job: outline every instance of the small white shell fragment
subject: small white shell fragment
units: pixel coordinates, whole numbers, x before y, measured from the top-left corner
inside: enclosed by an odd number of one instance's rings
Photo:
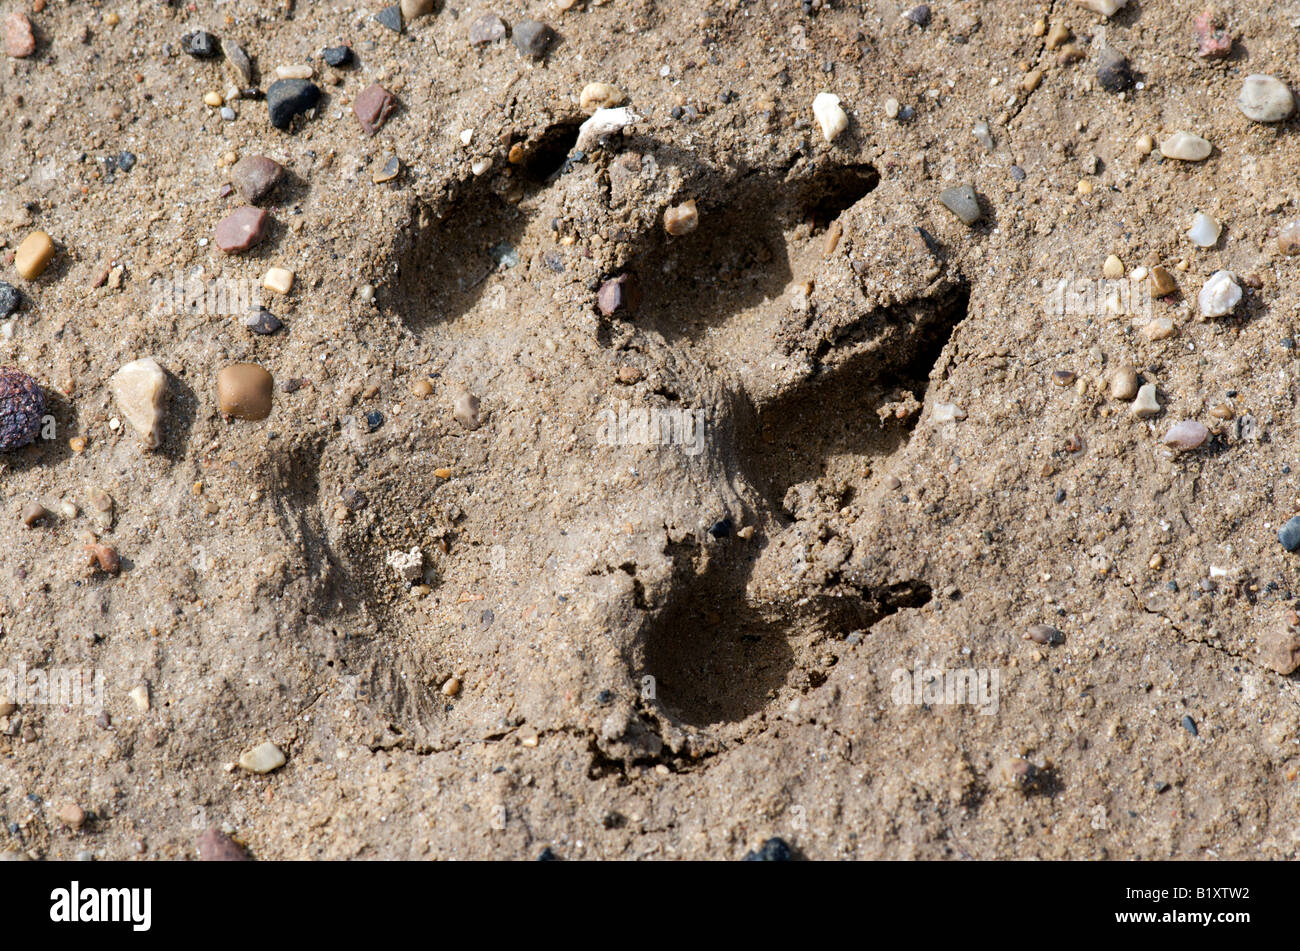
[[[482,157],[475,160],[471,165],[472,174],[476,176],[480,176],[486,173],[492,167],[492,160],[486,157]]]
[[[110,379],[110,389],[120,410],[130,424],[141,436],[146,449],[156,449],[160,442],[160,430],[167,387],[167,377],[161,366],[152,358],[144,358],[125,364]]]
[[[812,105],[814,116],[820,126],[826,141],[831,142],[848,127],[848,117],[841,106],[839,97],[833,93],[821,92],[814,99]]]
[[[1231,313],[1240,301],[1243,293],[1242,289],[1236,282],[1235,277],[1230,271],[1222,270],[1214,273],[1204,284],[1198,296],[1198,304],[1203,317],[1220,317]]]
[[[935,422],[942,423],[952,422],[962,420],[967,417],[967,413],[961,408],[955,404],[951,403],[939,403],[935,405],[932,416]]]
[[[144,684],[139,684],[128,693],[128,697],[139,712],[147,712],[150,708],[150,700],[148,687]]]
[[[1181,130],[1175,132],[1160,143],[1160,151],[1163,157],[1185,161],[1202,161],[1212,153],[1212,144],[1207,140],[1194,134]]]
[[[1087,9],[1100,14],[1105,17],[1109,18],[1126,5],[1127,0],[1074,0],[1077,4]]]
[[[295,275],[293,271],[282,267],[270,267],[263,278],[263,287],[268,290],[281,295],[288,294],[293,285]]]
[[[580,126],[575,148],[585,152],[596,146],[601,140],[635,122],[638,118],[629,107],[599,109]]]
[[[1215,219],[1204,213],[1198,211],[1194,216],[1192,225],[1186,234],[1193,243],[1202,248],[1209,248],[1214,246],[1218,241],[1221,231],[1221,226]]]

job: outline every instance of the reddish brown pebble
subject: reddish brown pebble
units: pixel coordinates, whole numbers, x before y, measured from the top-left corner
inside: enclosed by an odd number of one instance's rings
[[[250,155],[239,160],[231,169],[231,181],[247,201],[257,204],[281,179],[284,172],[283,166],[268,157],[260,155]]]
[[[27,16],[19,12],[13,12],[4,20],[4,38],[6,53],[10,56],[16,58],[25,58],[35,53],[36,43],[31,24]]]
[[[87,545],[87,550],[90,554],[90,563],[92,567],[96,566],[102,571],[108,574],[117,574],[120,570],[120,560],[116,551],[111,547],[98,543]]]
[[[209,828],[197,839],[197,845],[200,861],[248,861],[248,856],[244,851],[234,840],[216,828]]]
[[[391,94],[380,84],[374,83],[358,95],[353,104],[353,110],[366,135],[374,135],[384,123],[395,107],[395,102]]]
[[[612,316],[617,313],[634,314],[640,305],[642,295],[636,277],[628,272],[605,282],[599,289],[597,302],[602,315]]]
[[[215,228],[215,238],[218,248],[228,253],[236,253],[244,251],[258,244],[265,236],[268,215],[263,210],[250,206],[242,206],[220,221]]]

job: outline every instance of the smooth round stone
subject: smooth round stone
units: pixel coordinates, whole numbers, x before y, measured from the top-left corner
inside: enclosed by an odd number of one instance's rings
[[[1185,161],[1202,161],[1212,153],[1212,144],[1205,139],[1192,133],[1180,130],[1174,133],[1163,141],[1160,145],[1161,154],[1167,158]]]
[[[1263,74],[1253,74],[1246,77],[1237,101],[1238,108],[1251,120],[1266,123],[1278,122],[1289,116],[1294,111],[1294,99],[1287,86],[1275,77]]]
[[[32,232],[18,247],[15,252],[14,265],[20,276],[29,281],[38,277],[45,271],[55,254],[55,246],[50,236],[44,231],[38,230]]]
[[[940,194],[939,199],[942,204],[968,226],[974,225],[980,218],[982,214],[977,196],[971,185],[960,185],[943,190]]]
[[[284,168],[277,162],[265,156],[259,155],[249,155],[239,160],[231,169],[231,181],[248,202],[257,203],[280,181],[284,173]]]
[[[1230,272],[1221,270],[1213,274],[1203,286],[1198,296],[1198,302],[1202,315],[1209,317],[1220,317],[1231,313],[1240,301],[1243,293],[1242,288],[1236,283],[1234,275]]]
[[[225,367],[218,373],[217,384],[219,406],[222,413],[237,418],[254,421],[265,419],[272,412],[274,377],[260,365],[243,363]]]
[[[1113,374],[1110,383],[1110,398],[1117,401],[1130,401],[1136,396],[1139,385],[1138,375],[1132,367],[1122,367]]]
[[[266,211],[252,206],[245,206],[237,209],[219,222],[214,230],[215,241],[219,249],[228,253],[237,253],[248,249],[259,243],[265,236],[268,217]]]
[[[228,836],[216,828],[209,828],[197,839],[197,845],[200,861],[247,861],[248,857],[244,850]]]
[[[1079,5],[1108,18],[1113,15],[1126,5],[1127,0],[1074,0]]]
[[[1285,254],[1290,255],[1300,254],[1300,218],[1287,223],[1281,227],[1278,233],[1277,243],[1280,251]]]
[[[1187,237],[1196,245],[1203,248],[1213,247],[1218,241],[1221,231],[1221,225],[1209,215],[1199,212],[1194,215],[1192,226],[1187,233]]]
[[[1277,534],[1280,542],[1288,551],[1294,551],[1300,548],[1300,516],[1294,516],[1280,527]]]
[[[1177,423],[1172,426],[1163,439],[1164,444],[1182,452],[1191,451],[1203,445],[1210,435],[1208,428],[1203,424],[1196,421],[1186,420]]]

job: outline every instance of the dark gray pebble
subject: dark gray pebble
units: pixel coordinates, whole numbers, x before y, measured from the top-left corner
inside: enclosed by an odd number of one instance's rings
[[[321,53],[322,60],[329,66],[334,67],[343,67],[351,64],[353,60],[353,51],[349,46],[345,45],[340,46],[325,48]]]
[[[8,283],[0,281],[0,319],[8,318],[21,305],[22,299],[21,292]]]
[[[270,312],[264,308],[258,308],[245,317],[243,323],[245,327],[255,333],[262,335],[270,335],[275,333],[283,327],[283,323]]]
[[[216,57],[218,50],[216,37],[205,31],[200,30],[185,34],[182,38],[182,49],[188,54],[196,58],[205,59]]]
[[[534,59],[541,59],[545,54],[555,35],[551,27],[539,21],[530,19],[522,21],[512,31],[512,41],[520,53]]]
[[[399,33],[403,32],[403,22],[401,12],[400,5],[395,4],[381,10],[375,15],[375,19],[384,26],[393,31]]]
[[[1281,526],[1277,533],[1278,539],[1286,550],[1294,551],[1300,548],[1300,516],[1294,516]]]
[[[284,130],[289,128],[293,118],[316,107],[319,102],[321,93],[319,88],[309,81],[301,79],[281,79],[271,84],[266,94],[269,115],[271,123],[275,128]]]

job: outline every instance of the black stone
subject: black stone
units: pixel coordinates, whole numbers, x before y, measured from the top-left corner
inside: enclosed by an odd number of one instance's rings
[[[512,32],[512,41],[520,53],[534,59],[542,59],[555,36],[553,29],[549,26],[539,21],[530,19],[523,21],[516,25]]]
[[[1105,91],[1112,93],[1118,93],[1130,89],[1134,85],[1135,79],[1130,65],[1126,57],[1114,49],[1103,51],[1097,73],[1098,80]]]
[[[134,166],[137,160],[135,155],[128,151],[122,151],[116,158],[117,167],[123,171],[129,172]]]
[[[192,31],[184,35],[181,42],[183,51],[196,58],[205,59],[216,57],[218,51],[218,42],[215,36],[205,31]]]
[[[548,862],[559,861],[559,858],[548,845],[538,855],[536,861],[543,862]]]
[[[615,696],[613,692],[607,689],[603,689],[597,694],[595,700],[602,705],[606,705],[610,703],[614,700]]]
[[[1192,717],[1188,716],[1184,716],[1181,721],[1182,725],[1191,735],[1195,737],[1199,735],[1198,729],[1196,724]]]
[[[732,532],[733,524],[730,518],[726,517],[713,524],[708,530],[710,535],[716,539],[720,539],[730,536]]]
[[[766,840],[757,850],[749,852],[744,856],[743,861],[783,862],[792,860],[792,853],[788,844],[782,839],[778,837],[773,837]]]
[[[8,283],[0,281],[0,319],[8,318],[22,303],[22,295],[20,291]]]
[[[381,10],[375,15],[375,19],[384,26],[393,31],[399,33],[403,33],[403,23],[400,5],[395,4]]]
[[[270,312],[264,308],[257,308],[244,319],[243,323],[246,328],[257,334],[266,335],[274,334],[283,327],[283,323]]]
[[[280,79],[271,84],[266,93],[269,117],[272,125],[278,129],[288,129],[294,117],[315,108],[319,103],[321,92],[319,88],[307,80],[299,79]]]
[[[365,420],[369,431],[373,432],[379,428],[384,423],[384,417],[382,413],[378,411],[371,411],[365,415]]]
[[[323,49],[321,53],[322,60],[329,66],[334,67],[343,67],[351,64],[353,60],[353,52],[351,48],[345,45]]]

